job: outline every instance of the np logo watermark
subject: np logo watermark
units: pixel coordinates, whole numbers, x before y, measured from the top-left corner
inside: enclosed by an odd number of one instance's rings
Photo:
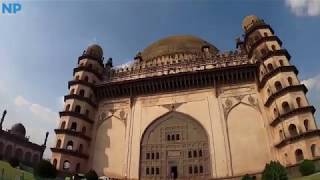
[[[22,9],[22,5],[20,3],[10,2],[3,2],[0,4],[1,6],[1,15],[13,15],[19,13]]]

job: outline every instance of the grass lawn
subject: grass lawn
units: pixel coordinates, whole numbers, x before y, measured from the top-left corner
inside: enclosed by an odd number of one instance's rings
[[[23,180],[33,180],[35,179],[33,175],[31,173],[21,170],[11,167],[9,163],[2,161],[0,161],[0,180],[4,174],[3,180],[11,180],[20,179],[17,177],[19,177],[23,176]]]
[[[320,173],[318,173],[308,176],[297,178],[292,180],[320,180]]]

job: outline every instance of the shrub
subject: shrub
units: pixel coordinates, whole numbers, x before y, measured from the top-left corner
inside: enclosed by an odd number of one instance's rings
[[[17,158],[14,157],[10,159],[9,162],[10,165],[15,168],[18,167],[20,162],[19,161]]]
[[[243,179],[241,180],[254,180],[257,178],[255,176],[251,176],[247,174],[241,178]]]
[[[86,173],[85,178],[88,180],[98,180],[98,176],[96,172],[94,170],[90,170],[90,171]]]
[[[35,175],[42,178],[55,178],[57,175],[57,171],[55,167],[49,162],[51,161],[45,160],[41,160],[36,166],[34,170]]]
[[[302,175],[305,176],[315,173],[315,165],[313,161],[311,160],[305,160],[299,164],[299,170]]]
[[[270,163],[266,164],[265,168],[262,174],[262,180],[288,180],[287,172],[285,167],[281,165],[278,161],[271,161]]]

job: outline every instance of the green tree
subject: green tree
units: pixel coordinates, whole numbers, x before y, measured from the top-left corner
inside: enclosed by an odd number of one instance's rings
[[[88,171],[85,175],[85,178],[88,180],[98,180],[98,176],[96,172],[93,170]]]
[[[288,180],[288,177],[287,172],[285,167],[281,165],[278,161],[271,161],[270,163],[266,164],[265,168],[262,174],[262,180]]]
[[[57,175],[57,171],[55,167],[51,164],[49,160],[41,160],[36,166],[34,170],[35,175],[38,177],[45,178],[55,178]]]
[[[313,161],[311,160],[304,160],[303,162],[299,164],[299,170],[302,175],[305,176],[315,173],[315,165]]]
[[[255,180],[256,179],[255,176],[251,176],[247,174],[241,178],[243,179],[241,180]]]

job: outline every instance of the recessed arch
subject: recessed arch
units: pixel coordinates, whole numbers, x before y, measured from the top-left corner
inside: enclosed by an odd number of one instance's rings
[[[175,177],[182,177],[187,178],[190,176],[188,166],[188,160],[189,162],[203,158],[202,163],[205,176],[208,178],[211,173],[211,169],[209,145],[209,137],[206,130],[199,121],[190,116],[183,113],[173,111],[162,115],[149,123],[144,130],[141,137],[140,146],[140,151],[139,174],[141,180],[148,175],[147,172],[156,175],[156,177],[170,177],[173,173]],[[148,169],[148,161],[159,162],[163,161],[168,163],[162,163],[159,168],[162,170],[158,173],[152,173],[152,167]],[[158,146],[150,151],[149,149],[155,145],[156,144]],[[161,158],[157,158],[157,153],[161,154]],[[181,155],[177,155],[176,152],[181,152]],[[199,156],[199,150],[201,150],[201,156]],[[198,148],[194,148],[196,143]],[[199,163],[198,165],[194,167],[199,167]],[[147,159],[149,153],[149,159]],[[153,153],[155,157],[153,159]]]
[[[304,160],[304,155],[302,150],[301,149],[297,149],[295,152],[296,163],[298,163],[303,160]]]

